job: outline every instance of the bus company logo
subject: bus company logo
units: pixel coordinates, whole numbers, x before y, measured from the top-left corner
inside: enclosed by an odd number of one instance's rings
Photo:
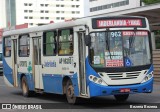
[[[2,104],[2,109],[11,109],[11,104]]]

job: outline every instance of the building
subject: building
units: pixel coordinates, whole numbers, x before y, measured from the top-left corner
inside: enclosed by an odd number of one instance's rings
[[[17,25],[20,24],[28,23],[29,27],[31,27],[33,26],[47,24],[51,22],[57,22],[64,21],[69,19],[78,18],[85,16],[84,7],[84,0],[16,0],[16,23]]]
[[[6,27],[6,11],[5,8],[6,10],[5,4],[5,0],[0,0],[0,29],[4,27]]]
[[[141,5],[141,4],[140,0],[89,0],[90,6],[88,7],[90,7],[89,11],[89,15],[94,15],[106,13],[119,11],[122,10],[130,9],[138,7],[142,6]]]
[[[9,27],[11,27],[17,25],[28,23],[28,27],[30,27],[40,25],[47,24],[51,22],[57,22],[64,21],[70,19],[78,18],[86,16],[88,14],[87,11],[84,10],[84,8],[87,4],[83,2],[86,0],[0,0],[0,28]],[[89,2],[90,1],[86,2],[89,3]]]

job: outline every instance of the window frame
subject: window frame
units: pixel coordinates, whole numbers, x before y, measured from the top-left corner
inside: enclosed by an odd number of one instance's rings
[[[24,35],[19,35],[18,42],[18,56],[21,57],[29,57],[31,53],[30,52],[31,52],[30,49],[30,38],[29,34],[22,34]],[[29,40],[29,44],[25,45],[20,45],[20,38],[23,36],[29,36],[27,37]],[[20,47],[23,46],[28,46],[29,50],[30,51],[26,51],[30,53],[27,53],[27,55],[20,55]]]
[[[58,56],[73,56],[74,52],[74,29],[72,28],[63,28],[65,29],[59,29],[58,32],[58,37],[57,41],[58,45],[57,49],[58,53]],[[73,50],[72,54],[61,54],[59,53],[59,49],[60,43],[67,43],[65,42],[59,42],[61,34],[61,31],[64,30],[72,30],[72,34],[73,38],[72,36],[72,41],[66,41],[69,43],[73,42],[72,43]]]
[[[58,47],[57,41],[58,39],[57,40],[58,36],[57,38],[58,35],[56,30],[49,30],[44,32],[43,33],[43,37],[42,41],[43,39],[42,43],[43,49],[42,47],[43,56],[56,56],[57,55]],[[47,44],[55,44],[55,50],[56,50],[54,54],[52,55],[46,55],[44,52],[44,45],[46,45]],[[55,37],[56,41],[57,42],[51,43],[44,43],[44,38],[46,38],[46,35],[44,35],[48,32],[51,32],[55,33],[54,39]]]

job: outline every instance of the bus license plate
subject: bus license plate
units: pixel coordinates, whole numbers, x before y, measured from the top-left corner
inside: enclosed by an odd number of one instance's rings
[[[130,88],[123,88],[121,89],[120,90],[121,93],[126,93],[130,92]]]

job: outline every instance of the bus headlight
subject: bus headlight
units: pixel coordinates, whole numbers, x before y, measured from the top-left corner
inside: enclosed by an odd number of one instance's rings
[[[89,78],[89,80],[97,84],[103,85],[107,85],[102,79],[97,77],[93,75],[90,75]]]
[[[100,85],[102,83],[102,79],[99,79],[98,82]]]
[[[148,74],[147,74],[141,83],[143,83],[149,80],[153,77],[153,72],[152,72]]]
[[[95,82],[99,79],[96,77],[94,77],[93,80]]]

